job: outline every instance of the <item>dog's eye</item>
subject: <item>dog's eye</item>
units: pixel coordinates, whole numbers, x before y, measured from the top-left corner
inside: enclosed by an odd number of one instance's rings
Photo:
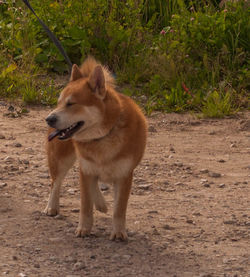
[[[74,105],[76,103],[68,102],[66,104],[67,107]]]

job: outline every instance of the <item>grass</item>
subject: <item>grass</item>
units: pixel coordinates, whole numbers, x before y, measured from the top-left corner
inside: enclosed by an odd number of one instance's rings
[[[249,108],[249,33],[249,8],[245,1],[227,2],[226,6],[219,7],[219,1],[157,0],[122,1],[114,0],[87,1],[71,0],[53,2],[44,0],[42,4],[38,1],[31,2],[37,13],[53,31],[62,43],[71,59],[75,63],[80,64],[89,53],[93,55],[115,72],[118,82],[124,93],[142,100],[145,110],[149,114],[155,110],[178,112],[191,111],[200,112],[209,117],[221,117],[233,114],[242,108]],[[54,105],[60,89],[53,81],[55,74],[62,75],[67,72],[67,65],[62,56],[44,32],[36,19],[21,2],[8,0],[0,2],[0,96],[9,99],[21,98],[24,103]]]

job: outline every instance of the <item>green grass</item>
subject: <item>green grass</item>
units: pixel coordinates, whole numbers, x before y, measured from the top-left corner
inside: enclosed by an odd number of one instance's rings
[[[116,0],[85,1],[75,0],[67,0],[60,2],[46,0],[42,1],[32,1],[35,10],[61,41],[72,61],[79,65],[90,53],[116,73],[118,83],[128,95],[143,99],[144,108],[148,114],[155,110],[178,112],[191,111],[200,112],[209,117],[220,117],[235,113],[242,108],[249,108],[249,33],[249,8],[243,0],[220,7],[217,0],[206,1],[171,0],[167,1],[159,0],[120,1]],[[22,1],[8,0],[0,3],[0,97],[12,99],[18,98],[29,104],[55,104],[60,89],[52,81],[56,74],[62,75],[67,72],[67,65],[59,52],[49,39],[37,20],[23,4]],[[49,74],[47,78],[40,77]]]

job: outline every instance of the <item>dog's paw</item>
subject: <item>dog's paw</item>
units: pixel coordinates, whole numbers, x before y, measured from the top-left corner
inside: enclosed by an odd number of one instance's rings
[[[84,228],[80,227],[78,227],[75,232],[77,238],[78,237],[85,237],[90,235],[91,231],[91,229]]]
[[[128,236],[125,230],[121,230],[119,231],[112,231],[111,235],[110,236],[110,240],[113,240],[128,241]]]
[[[59,208],[52,208],[48,206],[47,206],[44,211],[44,215],[45,214],[49,216],[55,216],[59,214]]]

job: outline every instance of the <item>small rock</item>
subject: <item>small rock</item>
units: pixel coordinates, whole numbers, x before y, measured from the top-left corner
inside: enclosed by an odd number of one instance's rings
[[[174,152],[175,154],[175,150],[173,146],[170,146],[169,150],[171,151],[169,152]]]
[[[0,188],[3,188],[7,186],[7,183],[0,183]]]
[[[156,210],[152,210],[147,212],[150,214],[158,214],[158,211]]]
[[[223,163],[227,162],[223,159],[219,159],[218,162]]]
[[[25,152],[28,154],[34,154],[34,152],[33,148],[29,147],[30,148],[25,148]]]
[[[66,218],[62,215],[60,214],[59,214],[55,216],[54,219],[56,219],[61,220]]]
[[[40,265],[38,264],[34,264],[35,269],[36,268],[40,268]]]
[[[76,262],[73,267],[73,270],[76,271],[83,269],[86,267],[84,263],[82,262]]]
[[[67,256],[65,259],[66,262],[69,263],[76,263],[77,261],[77,259],[76,258],[71,256]]]
[[[105,191],[109,190],[109,186],[105,184],[101,183],[103,184],[100,184],[100,187],[101,191]]]
[[[22,144],[20,143],[15,143],[14,146],[17,147],[22,147]]]
[[[206,179],[201,179],[200,182],[201,184],[206,183],[209,181]]]
[[[141,189],[145,190],[149,190],[149,189],[151,186],[151,184],[146,184],[144,185],[138,185],[138,188]]]
[[[81,210],[78,208],[74,208],[70,210],[72,211],[70,212],[77,213]]]
[[[5,162],[10,163],[14,162],[14,158],[10,157],[11,156],[6,156],[4,159]]]
[[[73,195],[74,193],[75,195],[76,190],[72,188],[71,188],[67,190],[68,193]]]
[[[181,182],[178,182],[173,185],[177,186],[184,186],[185,184]]]
[[[214,178],[218,178],[222,176],[221,175],[220,173],[213,172],[209,172],[209,176]]]
[[[225,184],[223,183],[219,185],[219,188],[224,188],[225,186]]]
[[[207,169],[201,169],[200,172],[201,173],[205,174],[209,172],[209,170]]]
[[[174,165],[180,167],[184,166],[183,165],[183,163],[179,162],[175,162]]]
[[[203,186],[206,187],[210,187],[210,184],[208,183],[204,183]]]
[[[18,276],[21,277],[27,277],[27,275],[23,273],[19,273]]]
[[[231,225],[236,223],[236,221],[234,220],[229,220],[222,222],[225,224]]]
[[[230,146],[230,148],[236,148],[238,146],[234,143],[233,142]]]
[[[0,139],[5,139],[6,137],[2,134],[0,134]]]
[[[188,219],[185,221],[189,224],[194,224],[194,221],[190,219]]]
[[[17,261],[18,260],[17,256],[13,255],[15,256],[12,257],[14,261]]]
[[[122,258],[128,260],[133,256],[130,255],[123,255]]]
[[[155,127],[151,125],[150,125],[148,129],[149,132],[156,133],[157,131]]]
[[[173,230],[174,228],[167,224],[166,223],[163,227],[163,229],[168,230]]]

